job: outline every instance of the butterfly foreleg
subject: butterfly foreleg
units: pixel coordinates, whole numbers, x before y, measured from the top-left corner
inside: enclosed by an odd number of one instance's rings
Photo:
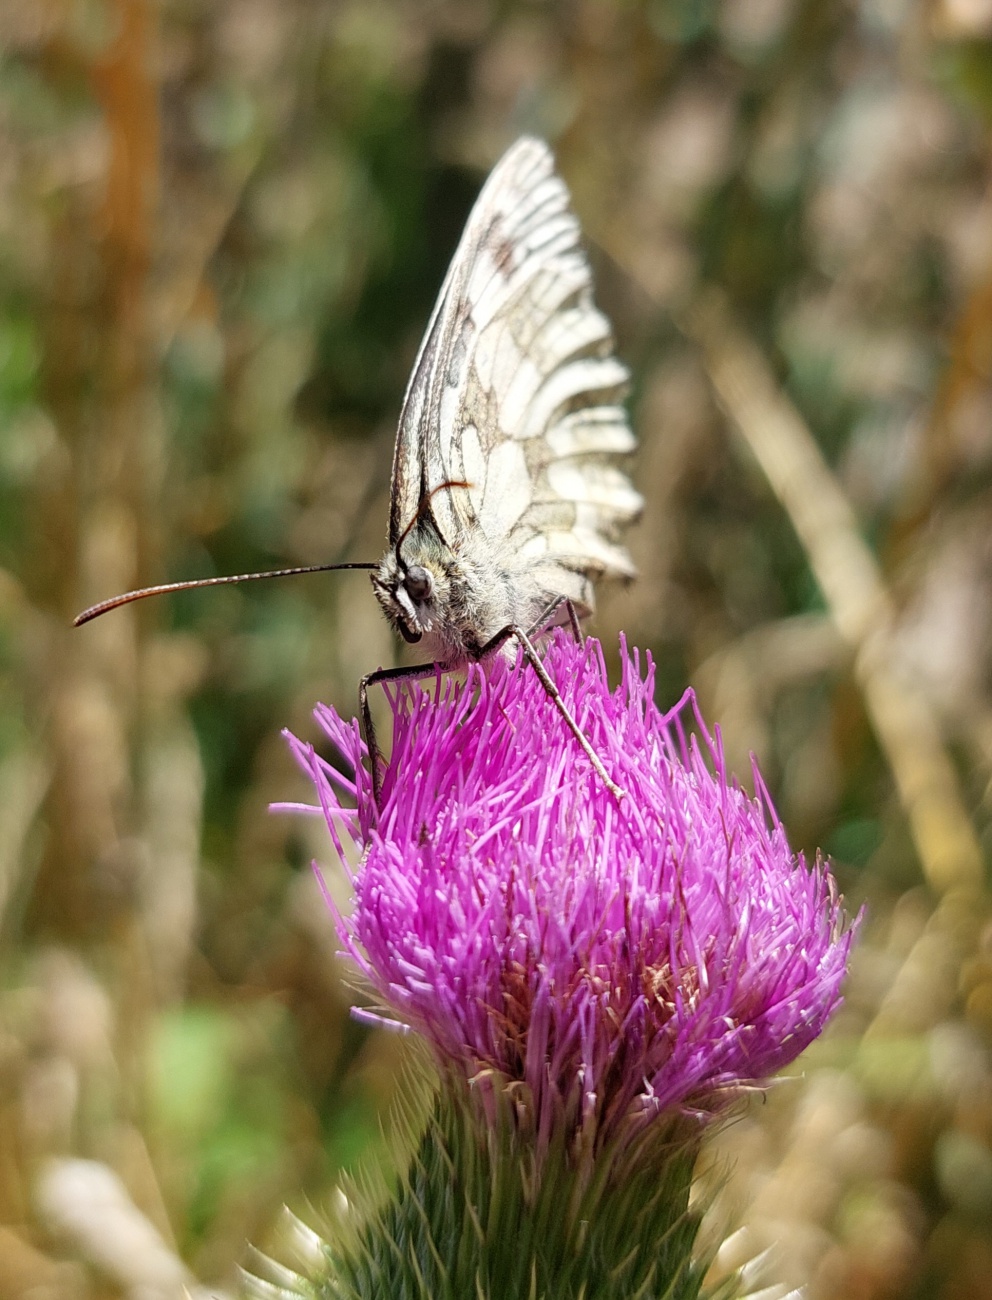
[[[548,622],[567,599],[559,596],[545,611],[529,633],[518,625],[508,625],[488,641],[477,654],[480,659],[494,652],[513,636],[520,645],[525,657],[536,673],[549,697],[576,740],[591,762],[595,771],[609,791],[619,800],[624,797],[624,792],[609,776],[600,758],[579,726],[561,696],[556,685],[548,673],[531,637],[547,626]],[[571,602],[567,603],[574,613]]]
[[[380,806],[382,783],[380,764],[382,756],[377,740],[367,693],[372,685],[409,680],[417,680],[436,674],[441,666],[437,661],[413,666],[379,669],[363,677],[359,684],[359,699],[362,727],[368,751],[372,780],[374,800],[376,807]]]

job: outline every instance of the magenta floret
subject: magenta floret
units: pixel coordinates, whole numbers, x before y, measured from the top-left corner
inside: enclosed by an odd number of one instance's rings
[[[794,855],[756,772],[756,799],[726,777],[719,739],[708,734],[690,691],[668,715],[654,705],[652,664],[642,679],[638,657],[622,646],[623,680],[611,693],[600,647],[592,638],[582,648],[560,633],[546,651],[546,666],[583,731],[626,796],[619,804],[603,785],[528,665],[494,662],[460,683],[448,677],[395,695],[393,755],[377,814],[357,726],[320,705],[315,714],[330,740],[358,773],[351,782],[295,739],[294,751],[317,785],[321,807],[336,842],[343,827],[364,852],[354,877],[355,911],[336,920],[343,945],[393,1013],[428,1037],[442,1063],[476,1080],[497,1074],[526,1084],[537,1130],[547,1137],[561,1115],[599,1143],[673,1111],[717,1112],[728,1099],[787,1065],[818,1035],[837,1006],[852,937],[826,865]]]

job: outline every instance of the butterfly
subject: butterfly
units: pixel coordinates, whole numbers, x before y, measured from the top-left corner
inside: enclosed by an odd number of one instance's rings
[[[381,793],[380,757],[367,696],[373,684],[417,678],[522,650],[603,781],[618,797],[621,793],[569,713],[541,660],[534,641],[555,626],[570,621],[579,636],[579,621],[592,612],[594,580],[633,577],[636,572],[619,534],[639,513],[643,501],[614,460],[636,446],[623,401],[630,376],[614,354],[611,325],[593,303],[591,273],[568,194],[546,143],[526,136],[512,145],[490,174],[469,216],[426,330],[403,401],[393,461],[387,549],[379,564],[323,565],[166,584],[119,596],[83,611],[77,625],[135,598],[193,587],[338,568],[370,568],[373,590],[388,620],[407,643],[423,646],[430,660],[414,667],[380,669],[361,679],[359,695],[376,799]]]

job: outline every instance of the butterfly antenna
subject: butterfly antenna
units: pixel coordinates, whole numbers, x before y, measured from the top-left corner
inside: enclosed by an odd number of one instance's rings
[[[175,592],[213,586],[236,584],[251,581],[349,569],[373,570],[379,567],[376,563],[355,562],[292,567],[276,570],[187,580],[152,586],[124,593],[98,603],[88,608],[74,618],[73,626],[78,627],[114,609],[141,599]]]
[[[396,542],[395,551],[397,562],[401,564],[400,550],[403,543],[417,524],[427,512],[431,501],[434,495],[441,491],[452,488],[471,489],[472,484],[466,481],[458,480],[451,480],[438,485],[424,494],[418,506],[417,511]]]

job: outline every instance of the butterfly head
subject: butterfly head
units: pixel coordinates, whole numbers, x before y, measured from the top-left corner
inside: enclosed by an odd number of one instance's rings
[[[372,582],[375,593],[387,617],[409,644],[418,643],[425,634],[431,632],[435,622],[439,582],[443,585],[440,566],[432,563],[427,557],[418,557],[416,562],[404,558],[397,549],[388,552],[372,576]]]

